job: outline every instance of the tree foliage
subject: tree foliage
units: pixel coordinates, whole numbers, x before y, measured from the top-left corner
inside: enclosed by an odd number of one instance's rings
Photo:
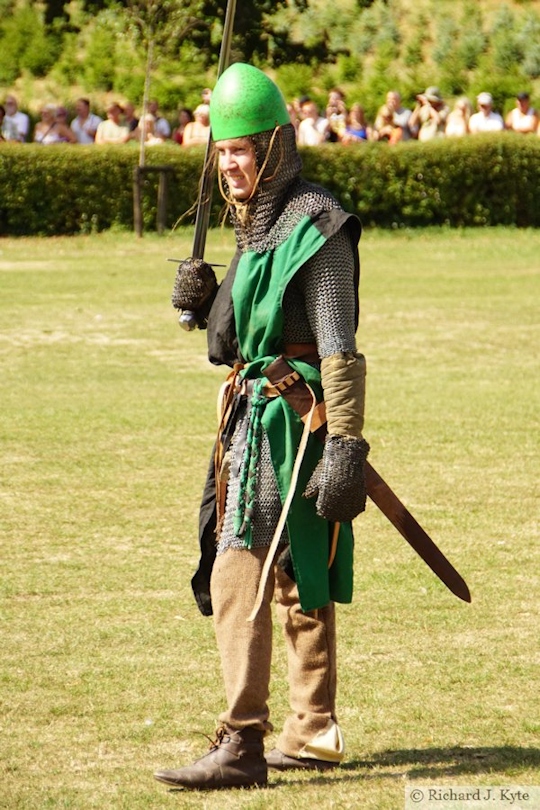
[[[497,6],[478,0],[406,0],[259,0],[237,0],[231,60],[250,62],[279,74],[287,92],[300,88],[322,102],[329,86],[343,85],[349,97],[362,102],[368,115],[373,115],[386,91],[396,85],[406,102],[411,103],[419,89],[437,83],[446,95],[473,94],[484,88],[505,101],[508,93],[524,89],[533,91],[540,76],[540,19],[536,4],[509,0]],[[214,81],[228,0],[0,0],[0,86],[5,92],[20,82],[30,87],[29,78],[47,77],[49,87],[57,87],[59,96],[74,85],[87,95],[111,93],[139,102],[147,65],[148,43],[153,43],[152,90],[164,110],[173,111],[180,101],[191,106],[200,96],[200,89]]]

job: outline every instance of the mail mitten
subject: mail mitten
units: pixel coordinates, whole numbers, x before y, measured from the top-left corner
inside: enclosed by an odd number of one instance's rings
[[[349,522],[365,509],[366,499],[365,474],[365,463],[370,446],[362,436],[364,417],[366,360],[363,355],[352,353],[339,353],[323,359],[321,363],[321,378],[325,402],[328,431],[322,457],[311,477],[304,493],[304,497],[317,497],[316,506],[318,515],[332,522]]]
[[[208,315],[218,288],[216,276],[212,267],[202,259],[187,258],[178,265],[171,301],[174,307],[183,312],[194,312],[198,328],[206,329]]]

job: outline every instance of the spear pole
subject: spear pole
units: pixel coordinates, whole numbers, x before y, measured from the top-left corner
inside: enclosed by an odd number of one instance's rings
[[[192,257],[196,259],[203,259],[209,222],[214,178],[215,174],[215,164],[211,157],[211,134],[210,132],[206,149],[205,158],[199,191],[192,253]],[[236,4],[236,0],[229,0],[226,10],[223,35],[218,66],[218,79],[229,65]]]
[[[202,260],[204,255],[209,222],[215,171],[215,163],[212,157],[212,139],[211,132],[209,132],[199,190],[192,253],[192,258]],[[223,35],[218,65],[218,79],[229,65],[232,38],[236,6],[236,0],[228,0],[225,18]],[[179,324],[185,331],[193,331],[197,325],[197,319],[195,313],[185,309],[179,316]]]

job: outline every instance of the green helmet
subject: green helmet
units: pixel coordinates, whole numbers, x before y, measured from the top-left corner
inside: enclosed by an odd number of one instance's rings
[[[210,104],[210,122],[213,141],[217,141],[243,137],[274,129],[278,125],[290,124],[290,118],[283,95],[275,83],[260,70],[248,64],[242,63],[235,63],[222,73],[212,93]]]

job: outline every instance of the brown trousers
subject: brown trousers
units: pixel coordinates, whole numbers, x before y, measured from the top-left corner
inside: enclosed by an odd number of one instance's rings
[[[263,603],[255,620],[247,621],[254,604],[267,548],[250,549],[230,549],[216,558],[211,579],[211,589],[216,637],[221,659],[228,708],[220,717],[220,721],[238,729],[250,727],[271,732],[273,727],[269,721],[268,699],[272,648],[272,601],[275,596],[277,616],[283,630],[287,651],[291,714],[287,719],[276,746],[288,756],[312,756],[342,760],[342,739],[337,752],[324,755],[310,750],[313,740],[338,729],[335,714],[336,680],[336,648],[335,607],[333,603],[317,611],[302,613],[296,585],[277,565],[269,578]]]

